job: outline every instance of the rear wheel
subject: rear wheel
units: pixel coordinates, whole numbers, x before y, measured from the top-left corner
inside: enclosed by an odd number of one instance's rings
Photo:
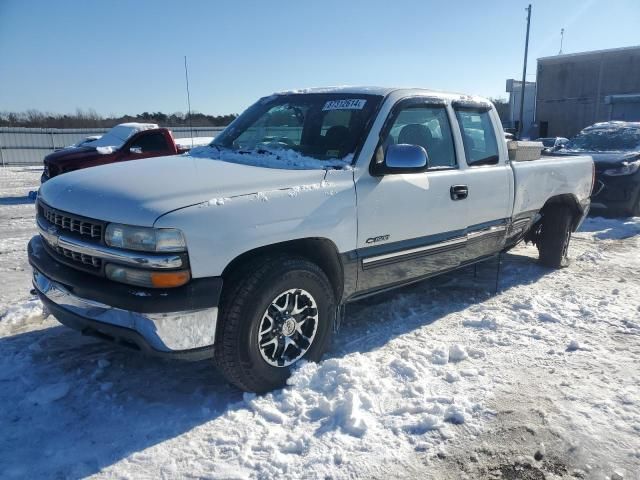
[[[551,268],[560,268],[568,265],[568,249],[571,236],[571,228],[573,217],[570,208],[564,205],[554,205],[545,212],[542,221],[541,235],[538,243],[539,257],[540,263]]]
[[[331,285],[323,271],[315,264],[303,258],[282,256],[262,259],[252,264],[252,268],[229,280],[230,288],[224,296],[215,352],[216,363],[227,380],[243,390],[260,393],[279,388],[285,385],[292,366],[302,359],[316,361],[320,359],[329,341],[335,312],[335,299]]]

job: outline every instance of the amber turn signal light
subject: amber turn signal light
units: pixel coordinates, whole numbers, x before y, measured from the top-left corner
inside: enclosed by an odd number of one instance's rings
[[[190,280],[190,276],[189,271],[175,271],[171,272],[151,272],[151,282],[155,288],[169,288],[181,286],[185,284]]]

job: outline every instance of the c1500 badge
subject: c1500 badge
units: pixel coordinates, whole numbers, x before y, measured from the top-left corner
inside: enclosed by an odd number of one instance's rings
[[[367,238],[365,243],[368,244],[379,243],[377,242],[387,241],[390,237],[389,233],[385,235],[379,235],[381,236]]]

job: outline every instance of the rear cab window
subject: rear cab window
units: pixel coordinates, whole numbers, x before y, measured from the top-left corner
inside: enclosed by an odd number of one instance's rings
[[[456,116],[462,137],[465,154],[465,158],[468,166],[496,165],[499,161],[499,152],[495,129],[491,120],[489,108],[477,107],[466,107],[454,106]]]

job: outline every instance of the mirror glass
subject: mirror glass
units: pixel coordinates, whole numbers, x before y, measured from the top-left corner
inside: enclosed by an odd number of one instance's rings
[[[142,148],[138,146],[133,146],[129,148],[129,150],[131,153],[140,154],[143,152]]]
[[[422,146],[405,144],[397,144],[395,145],[390,145],[387,149],[385,157],[385,163],[387,168],[394,169],[402,169],[413,170],[425,168],[428,164],[428,156],[426,151]]]

